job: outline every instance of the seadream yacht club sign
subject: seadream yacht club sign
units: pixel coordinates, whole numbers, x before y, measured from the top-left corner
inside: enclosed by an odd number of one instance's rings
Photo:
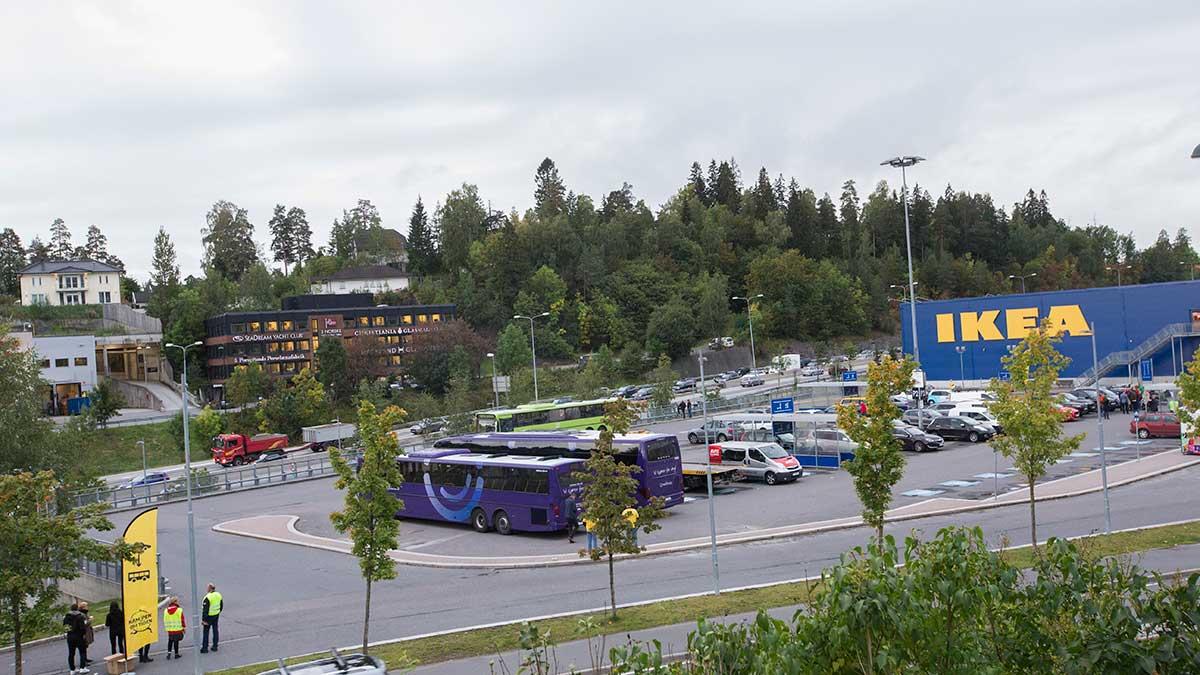
[[[288,332],[240,334],[232,336],[232,342],[238,343],[278,341],[308,339],[308,331],[291,331]]]

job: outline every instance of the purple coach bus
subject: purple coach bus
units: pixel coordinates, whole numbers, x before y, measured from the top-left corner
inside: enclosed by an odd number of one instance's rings
[[[506,535],[516,531],[539,532],[557,531],[567,528],[562,506],[567,494],[578,490],[579,486],[570,479],[571,473],[582,470],[584,462],[579,459],[473,453],[464,450],[436,449],[410,453],[398,459],[405,483],[391,492],[404,501],[404,507],[396,514],[401,517],[464,523],[470,523],[476,531],[485,532],[491,529]]]
[[[636,464],[640,470],[633,475],[639,482],[638,501],[643,505],[654,497],[661,498],[666,508],[683,503],[683,479],[680,449],[677,438],[671,434],[631,433],[614,436],[613,447],[617,460],[629,464]],[[439,440],[434,444],[436,449],[459,449],[478,454],[501,452],[511,456],[556,457],[582,460],[588,457],[601,432],[597,431],[555,431],[551,432],[487,432],[451,437]]]

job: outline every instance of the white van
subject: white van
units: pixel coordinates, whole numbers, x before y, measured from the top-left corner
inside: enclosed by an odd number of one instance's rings
[[[719,444],[721,455],[721,465],[736,465],[742,475],[760,479],[770,486],[782,481],[793,481],[803,476],[803,469],[797,460],[777,443],[769,442],[733,441]]]

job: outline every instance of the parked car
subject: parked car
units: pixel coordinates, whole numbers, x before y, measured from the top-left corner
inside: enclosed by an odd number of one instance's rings
[[[1119,408],[1119,395],[1111,390],[1103,387],[1098,390],[1106,397],[1106,406],[1110,411]],[[1097,401],[1095,388],[1078,388],[1068,392],[1077,397],[1084,398],[1095,404]]]
[[[696,378],[684,378],[675,382],[672,387],[672,390],[677,393],[692,391],[696,388]]]
[[[1075,409],[1081,415],[1091,412],[1096,412],[1097,408],[1096,402],[1092,399],[1080,397],[1070,393],[1062,393],[1057,398],[1058,403]]]
[[[826,453],[857,452],[858,446],[842,429],[832,428],[802,430],[796,441],[796,452],[813,453],[818,451]]]
[[[928,396],[929,402],[934,404],[944,402],[948,402],[951,398],[952,393],[950,390],[942,389],[936,389],[929,391]]]
[[[735,381],[741,378],[742,374],[736,370],[731,370],[725,372],[721,374],[724,380],[727,382]]]
[[[922,410],[913,409],[907,410],[902,414],[901,418],[905,424],[912,426],[924,427],[936,418],[945,416],[941,412],[927,408],[920,409]]]
[[[908,410],[909,408],[914,407],[913,399],[909,395],[903,394],[896,394],[889,397],[889,400],[902,411]]]
[[[446,420],[443,418],[436,418],[432,419],[426,419],[419,421],[410,427],[413,434],[424,435],[441,431],[446,425]]]
[[[777,443],[738,442],[729,442],[721,445],[721,464],[739,465],[739,471],[744,476],[763,480],[767,485],[773,485],[783,481],[795,481],[803,475],[803,469],[797,460]]]
[[[1171,437],[1178,438],[1181,434],[1180,420],[1174,413],[1145,413],[1130,422],[1130,432],[1143,439],[1154,437]]]
[[[167,473],[159,471],[145,473],[145,476],[139,476],[122,483],[117,487],[122,488],[128,488],[141,487],[169,481],[170,479]]]
[[[819,376],[825,374],[825,369],[817,365],[807,365],[801,369],[801,376]]]
[[[1056,406],[1061,421],[1066,422],[1075,421],[1079,419],[1080,411],[1076,408],[1061,403]]]
[[[741,367],[741,368],[736,369],[736,371],[739,375],[740,376],[744,376],[750,373],[750,369],[745,367]]]
[[[649,386],[644,386],[636,390],[632,395],[631,394],[628,398],[633,401],[640,401],[649,400],[653,395],[654,388]]]
[[[734,438],[736,429],[733,425],[719,420],[711,419],[706,423],[687,432],[688,441],[693,444],[697,444],[705,442],[707,429],[707,438],[708,442],[716,442],[718,443],[728,441]]]
[[[627,398],[639,389],[637,385],[626,385],[616,389],[612,393],[614,397],[623,398]]]
[[[943,416],[930,421],[925,428],[925,432],[937,435],[946,440],[965,440],[973,443],[992,438],[994,434],[992,428],[977,423],[973,420],[961,417],[949,417]]]
[[[735,346],[735,342],[733,338],[729,336],[725,336],[720,338],[720,342],[723,348],[731,348]]]
[[[990,413],[983,409],[967,408],[959,408],[949,413],[952,415],[971,419],[982,425],[991,427],[997,435],[1004,432],[1001,423]]]
[[[742,377],[740,381],[740,386],[745,388],[747,387],[762,386],[765,382],[764,378],[760,375],[749,374]]]
[[[281,460],[285,458],[286,454],[283,449],[267,450],[260,454],[253,464],[275,461]]]
[[[944,446],[944,439],[938,435],[925,432],[916,427],[896,423],[893,427],[893,434],[901,443],[902,449],[906,451],[920,452],[939,449]]]

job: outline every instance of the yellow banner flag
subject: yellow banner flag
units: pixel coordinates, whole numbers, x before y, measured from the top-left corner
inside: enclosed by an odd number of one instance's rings
[[[158,639],[157,615],[159,578],[157,559],[157,508],[150,508],[131,520],[124,533],[124,541],[129,544],[140,543],[148,546],[132,561],[122,561],[122,596],[125,621],[126,656],[130,657],[142,646],[155,643]]]

